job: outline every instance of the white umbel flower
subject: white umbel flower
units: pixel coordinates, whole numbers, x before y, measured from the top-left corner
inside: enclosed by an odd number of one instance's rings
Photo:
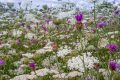
[[[68,72],[68,76],[67,74],[68,78],[78,77],[76,76],[81,76],[82,74],[82,73],[77,71],[73,71],[69,73]]]
[[[99,40],[98,45],[99,48],[104,48],[108,43],[109,45],[109,42],[107,38],[103,38]]]
[[[67,75],[67,73],[63,73],[59,74],[53,75],[53,78],[57,78],[61,79],[68,78]]]
[[[22,33],[22,31],[14,29],[13,28],[12,35],[15,37],[20,37]]]
[[[91,56],[91,53],[89,52],[87,53],[83,53],[83,56],[78,55],[77,57],[72,57],[72,59],[69,59],[67,63],[68,63],[68,66],[70,70],[74,70],[72,69],[79,70],[80,72],[84,72],[86,67],[87,69],[91,69],[94,68],[94,63],[99,63],[99,60],[95,57]],[[85,65],[85,68],[84,67]]]
[[[12,79],[9,80],[30,80],[28,79],[32,80],[36,78],[36,76],[34,75],[30,75],[24,74],[26,75],[21,75],[17,76]]]
[[[25,38],[30,39],[32,39],[34,37],[36,40],[37,36],[35,34],[31,33],[27,33],[25,36]]]
[[[31,53],[25,53],[27,54],[22,54],[23,57],[32,58],[33,56],[33,54]]]
[[[40,48],[42,49],[36,50],[37,55],[38,54],[46,54],[44,53],[49,52],[53,51],[52,45],[51,47],[52,42],[48,42],[45,46],[46,47]]]
[[[32,76],[33,74],[34,76],[36,71],[36,75],[40,76],[44,76],[48,74],[49,73],[49,69],[45,68],[44,69],[36,70],[35,72],[31,72]]]
[[[66,47],[63,49],[58,50],[57,55],[59,57],[63,58],[67,55],[72,52],[72,50]]]

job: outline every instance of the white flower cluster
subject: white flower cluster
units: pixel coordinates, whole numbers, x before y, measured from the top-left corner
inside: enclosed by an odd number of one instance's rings
[[[25,36],[25,38],[30,39],[32,39],[34,37],[36,40],[37,36],[35,34],[31,33],[27,33]]]
[[[106,34],[104,35],[108,36],[111,36],[111,38],[114,38],[117,33],[118,35],[119,31],[115,31],[113,32],[109,32]]]
[[[15,78],[9,80],[32,80],[36,78],[36,76],[35,75],[31,75],[25,74],[27,75],[20,75],[15,77]]]
[[[73,51],[68,47],[66,45],[64,48],[62,47],[58,50],[57,55],[59,57],[63,58],[67,55]]]
[[[0,36],[7,35],[9,33],[6,31],[2,31],[1,33],[0,31]]]
[[[24,18],[27,20],[25,21],[37,21],[37,18],[36,20],[35,15],[31,14],[26,14]]]
[[[76,44],[74,41],[73,45],[75,45],[75,49],[77,50],[81,50],[86,48],[87,43],[87,39],[86,41],[83,37],[80,42],[76,42]]]
[[[70,35],[60,35],[60,39],[70,38]]]
[[[22,31],[15,29],[13,29],[12,34],[14,37],[20,37],[22,33]]]
[[[72,78],[77,77],[82,75],[82,73],[77,71],[71,71],[73,72],[65,73],[57,74],[53,75],[53,78],[61,78],[59,79],[68,78]]]
[[[73,11],[63,12],[61,12],[55,16],[59,19],[64,19],[62,18],[73,16],[71,15],[75,13],[75,10],[71,10]]]
[[[69,59],[67,63],[70,70],[74,70],[72,69],[79,70],[80,72],[84,72],[86,67],[86,69],[90,69],[94,68],[94,63],[99,63],[99,60],[95,57],[92,56],[90,52],[86,53],[83,53],[83,56],[78,55],[77,57],[72,57],[72,59]]]
[[[22,54],[23,57],[32,58],[34,55],[31,53],[25,53],[27,54]]]
[[[59,74],[59,72],[55,70],[51,70],[46,68],[40,69],[35,71],[35,72],[33,70],[30,75],[29,74],[20,75],[13,78],[13,79],[10,79],[10,80],[36,80],[37,79],[37,76],[44,76],[49,74]],[[36,75],[38,75],[36,76]],[[35,73],[36,72],[36,73]]]
[[[100,48],[104,48],[108,43],[109,45],[109,42],[107,38],[101,38],[98,42],[98,47]]]
[[[48,42],[45,46],[46,47],[40,48],[42,49],[36,50],[37,55],[38,54],[44,54],[44,53],[53,51],[52,46],[51,47],[52,42]]]
[[[7,48],[11,48],[11,44],[7,43],[3,44],[2,45],[1,43],[0,48],[4,48],[2,47]]]

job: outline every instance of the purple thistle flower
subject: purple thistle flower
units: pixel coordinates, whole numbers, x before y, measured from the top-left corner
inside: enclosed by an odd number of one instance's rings
[[[116,14],[120,14],[120,9],[116,10],[113,12]]]
[[[33,62],[29,64],[29,67],[33,69],[31,70],[35,70],[36,64]]]
[[[81,22],[83,19],[83,15],[84,14],[80,13],[79,14],[75,16],[76,21]]]
[[[1,59],[0,60],[0,65],[4,65],[5,63],[5,61]]]
[[[104,47],[110,50],[110,52],[112,52],[117,51],[119,48],[119,46],[115,44],[109,44]]]
[[[100,28],[104,27],[105,25],[106,27],[106,23],[102,22],[98,22],[100,23],[97,23],[97,27]]]
[[[115,70],[119,68],[120,67],[120,63],[119,65],[116,61],[111,60],[110,62],[109,60],[109,67],[111,70]]]

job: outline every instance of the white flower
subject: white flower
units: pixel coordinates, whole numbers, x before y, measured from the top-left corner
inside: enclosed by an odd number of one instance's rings
[[[37,36],[35,34],[31,33],[27,33],[25,36],[25,38],[30,39],[32,39],[34,37],[36,40]]]
[[[45,46],[46,47],[40,48],[42,49],[36,50],[37,55],[38,54],[44,54],[44,53],[53,51],[52,45],[51,47],[52,42],[48,42]]]
[[[25,75],[20,75],[15,77],[12,79],[9,80],[28,80],[28,79],[32,80],[36,78],[36,76],[35,75],[31,75],[23,74]]]
[[[119,31],[115,31],[113,32],[109,32],[105,35],[109,34],[108,35],[116,34],[120,32]]]
[[[106,38],[101,38],[103,39],[99,40],[98,45],[99,48],[103,48],[104,47],[108,44],[109,44],[108,39]]]
[[[6,31],[2,31],[1,33],[0,31],[0,36],[5,35],[7,35],[8,32]]]
[[[63,58],[67,55],[72,52],[72,50],[66,47],[63,49],[58,50],[57,55],[59,57]]]
[[[71,17],[73,13],[74,15],[75,11],[76,10],[71,10],[73,11],[63,12],[62,12],[55,16],[58,17],[56,18],[63,19],[67,17]]]
[[[14,71],[18,74],[16,75],[23,74],[24,73],[24,69],[21,67],[20,67]]]
[[[36,20],[35,15],[31,14],[26,14],[24,18],[27,20],[25,21],[37,21],[37,18]]]
[[[4,48],[11,48],[11,44],[7,43],[3,44],[2,45],[1,43],[0,48],[6,47]]]
[[[14,49],[10,50],[9,49],[8,54],[16,54],[16,50]]]
[[[20,37],[22,33],[22,31],[14,29],[13,28],[12,35],[15,37]]]
[[[61,73],[63,74],[59,74],[53,75],[53,78],[68,78],[66,73]]]
[[[60,73],[56,70],[50,70],[49,73],[50,73],[53,74],[51,73],[58,74]]]
[[[30,47],[26,45],[22,45],[26,48],[28,48]]]
[[[68,63],[68,66],[70,70],[74,70],[72,69],[79,70],[80,72],[84,72],[86,67],[87,69],[91,69],[94,68],[94,63],[99,63],[99,60],[95,57],[91,56],[91,53],[89,52],[87,53],[83,53],[83,56],[78,55],[77,57],[72,57],[72,59],[69,59],[67,63]],[[85,68],[84,67],[85,65]]]
[[[82,37],[81,42],[73,43],[75,45],[75,49],[78,50],[85,49],[87,44],[87,40],[83,38]]]
[[[83,74],[77,71],[73,71],[69,73],[68,73],[67,77],[68,75],[68,79],[70,77],[71,78],[75,77],[80,76]]]
[[[114,34],[113,36],[112,34],[111,38],[115,38]]]
[[[49,69],[45,68],[43,69],[41,69],[37,70],[34,72],[31,72],[32,75],[35,75],[35,73],[36,72],[37,75],[40,76],[44,76],[48,74],[49,73]]]
[[[44,49],[38,49],[40,50],[36,50],[37,55],[38,54],[42,54],[46,53],[46,50]]]
[[[33,56],[33,54],[31,53],[25,53],[27,54],[22,54],[23,57],[32,58]]]

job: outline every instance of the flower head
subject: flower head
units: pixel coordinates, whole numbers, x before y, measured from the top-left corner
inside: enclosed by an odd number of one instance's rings
[[[110,44],[106,45],[106,48],[110,50],[110,52],[113,52],[118,50],[119,48],[119,46],[115,44]]]
[[[100,28],[104,27],[105,25],[106,27],[106,23],[102,22],[98,22],[100,23],[97,23],[97,27]]]
[[[75,18],[77,22],[81,22],[83,19],[83,14],[81,13],[77,15],[76,14]]]
[[[29,67],[33,70],[35,70],[36,64],[33,62],[29,64]]]
[[[111,70],[115,70],[119,68],[120,66],[116,61],[111,60],[110,62],[109,60],[109,67]]]
[[[0,65],[4,65],[5,63],[5,61],[1,59],[0,60]]]
[[[120,9],[116,10],[113,12],[116,14],[120,14]]]

